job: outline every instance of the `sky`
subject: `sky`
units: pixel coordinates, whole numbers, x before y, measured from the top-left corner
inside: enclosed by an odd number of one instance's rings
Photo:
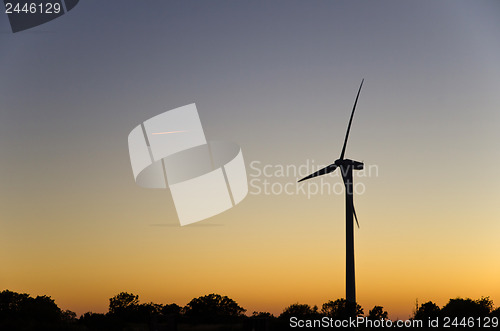
[[[500,162],[500,76],[499,1],[480,1],[166,1],[147,5],[131,0],[110,1],[86,0],[58,19],[28,30],[12,34],[6,14],[0,16],[0,289],[51,296],[61,308],[78,312],[107,312],[109,298],[124,290],[139,295],[142,302],[187,304],[192,298],[211,293],[227,295],[249,311],[280,313],[287,306],[296,302],[316,305],[345,296],[345,250],[344,193],[315,190],[319,187],[342,188],[339,175],[306,182],[305,192],[296,189],[296,179],[338,159],[350,113],[361,79],[365,79],[352,126],[345,157],[363,161],[369,170],[354,176],[361,189],[354,199],[360,228],[355,230],[357,301],[367,311],[382,304],[392,318],[410,318],[416,302],[432,301],[442,306],[451,298],[488,296],[500,307],[500,178],[497,167]],[[128,133],[137,125],[159,113],[195,102],[208,140],[236,141],[242,149],[250,185],[248,197],[232,209],[196,224],[180,228],[170,191],[143,189],[134,183],[127,145]],[[288,184],[289,192],[279,191]]]

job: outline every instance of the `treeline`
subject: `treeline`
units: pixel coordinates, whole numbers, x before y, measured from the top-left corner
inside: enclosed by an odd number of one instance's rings
[[[358,304],[350,304],[344,298],[326,302],[320,307],[297,303],[288,305],[278,317],[266,312],[254,312],[248,317],[245,309],[232,299],[218,294],[211,294],[192,299],[188,304],[182,307],[174,303],[168,304],[140,303],[138,295],[122,292],[109,299],[109,309],[107,313],[99,313],[87,312],[79,317],[71,310],[61,310],[49,296],[32,297],[28,294],[4,290],[0,295],[0,330],[44,330],[95,331],[108,330],[115,331],[216,330],[280,330],[289,328],[291,319],[306,321],[325,321],[346,320],[350,318],[363,317],[370,321],[390,321],[387,311],[381,306],[375,306],[365,315],[364,309]],[[486,296],[476,300],[459,298],[451,299],[443,308],[430,301],[416,306],[412,319],[426,321],[444,317],[489,318],[500,318],[500,308],[494,308],[493,301]]]

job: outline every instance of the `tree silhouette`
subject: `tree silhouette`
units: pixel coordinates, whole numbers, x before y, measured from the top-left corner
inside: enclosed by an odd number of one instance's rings
[[[161,313],[163,307],[161,304],[149,303],[142,304],[137,304],[133,306],[133,310],[129,317],[129,321],[138,322],[149,323],[153,318],[156,319]]]
[[[282,313],[280,314],[279,318],[286,319],[291,318],[289,317],[308,318],[315,318],[319,317],[318,308],[317,306],[312,307],[308,304],[304,304],[294,303],[284,309]]]
[[[31,299],[29,295],[25,293],[20,294],[20,293],[13,292],[8,290],[3,290],[5,291],[0,292],[0,321],[8,319],[17,319],[27,317],[25,316],[26,309],[25,309],[28,302]]]
[[[174,303],[172,304],[167,304],[162,306],[160,311],[162,315],[169,316],[179,316],[181,313],[182,308],[178,305]]]
[[[490,316],[492,317],[496,317],[500,319],[500,307],[497,308],[491,311]]]
[[[195,330],[209,330],[217,328],[236,330],[283,330],[288,328],[289,324],[288,318],[293,317],[304,319],[319,319],[325,316],[335,319],[344,319],[363,315],[363,309],[360,305],[348,303],[344,298],[322,304],[321,314],[317,306],[295,303],[285,308],[277,320],[272,314],[264,312],[254,312],[250,318],[243,314],[247,311],[230,298],[215,293],[193,299],[183,308],[175,304],[139,303],[139,296],[124,291],[109,299],[109,312],[105,314],[87,312],[77,319],[75,313],[69,310],[62,311],[51,297],[45,295],[34,298],[27,294],[5,290],[0,293],[0,330],[13,331],[47,330],[54,331],[114,331],[137,330]],[[450,318],[477,317],[500,317],[500,308],[494,309],[493,302],[488,296],[475,300],[458,298],[452,299],[441,309],[431,301],[417,307],[413,318],[420,320],[445,316]],[[387,319],[388,315],[382,306],[375,306],[369,311],[368,318],[374,320]],[[202,326],[187,326],[186,323],[219,323],[222,325]]]
[[[184,308],[184,313],[186,317],[196,322],[212,322],[219,321],[223,319],[228,320],[233,320],[236,318],[244,316],[246,309],[241,307],[233,300],[226,296],[222,296],[218,294],[211,294],[192,299]]]
[[[251,318],[274,318],[276,317],[272,314],[268,312],[260,312],[254,311],[252,314]]]
[[[84,326],[86,329],[94,331],[94,330],[99,331],[120,330],[122,325],[120,321],[115,318],[109,316],[109,315],[99,313],[87,312],[80,316],[79,320],[79,324]]]
[[[122,292],[109,299],[109,312],[112,314],[121,314],[129,312],[137,306],[139,302],[139,295],[135,295],[126,292]]]
[[[283,329],[281,328],[277,328],[277,325],[274,324],[277,322],[275,316],[268,312],[260,312],[254,311],[249,319],[245,321],[244,330],[261,331],[266,331],[278,329]],[[273,324],[275,325],[273,329]],[[282,322],[284,321],[279,321]]]
[[[63,314],[61,310],[50,296],[38,296],[34,299],[27,294],[21,294],[7,290],[0,292],[0,330],[55,330],[61,327],[63,323],[68,324],[68,321],[63,320]]]
[[[153,303],[139,303],[139,296],[126,292],[122,292],[117,295],[109,299],[110,303],[109,308],[109,316],[124,322],[143,323],[149,323],[168,320],[170,321],[178,317],[182,308],[175,304],[165,305]]]
[[[363,308],[359,304],[355,303],[348,302],[348,301],[342,298],[343,299],[338,299],[334,301],[329,301],[322,305],[321,313],[329,317],[336,319],[346,319],[350,317],[354,317],[361,316],[364,314]]]
[[[377,306],[376,304],[373,309],[369,311],[368,318],[368,319],[375,320],[384,320],[388,319],[388,315],[387,311],[384,311],[382,306]]]
[[[61,318],[63,322],[70,323],[75,323],[77,320],[77,314],[74,312],[70,310],[64,310],[66,311],[62,311]]]
[[[160,314],[152,318],[152,327],[156,323],[162,323],[166,325],[168,330],[176,330],[176,326],[179,320],[180,320],[182,308],[178,305],[174,303],[170,304],[160,305],[161,306],[160,310]]]
[[[448,303],[441,309],[442,316],[446,316],[451,318],[458,317],[484,317],[489,315],[493,307],[493,303],[488,297],[484,298],[473,300],[469,298],[464,299],[460,298],[450,299]]]
[[[430,317],[430,319],[434,319],[439,316],[440,312],[440,308],[436,304],[431,301],[428,301],[428,302],[421,305],[417,309],[414,315],[414,319],[418,320],[422,320],[427,321]]]
[[[482,297],[479,299],[475,300],[476,304],[478,304],[483,313],[487,312],[489,313],[494,310],[493,309],[494,305],[492,300],[488,297]]]
[[[27,313],[35,320],[41,322],[55,322],[61,320],[62,315],[62,311],[57,305],[54,300],[49,297],[44,295],[45,296],[38,296],[34,299],[28,301],[27,308]]]

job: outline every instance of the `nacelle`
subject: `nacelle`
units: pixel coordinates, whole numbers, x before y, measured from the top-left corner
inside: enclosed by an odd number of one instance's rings
[[[364,164],[361,162],[356,161],[348,159],[338,159],[334,162],[337,166],[341,167],[352,166],[353,168],[353,170],[361,170],[364,168]]]

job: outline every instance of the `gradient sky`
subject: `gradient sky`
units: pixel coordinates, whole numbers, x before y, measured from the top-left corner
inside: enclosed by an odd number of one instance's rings
[[[444,305],[449,298],[489,296],[500,307],[500,177],[498,173],[500,130],[500,1],[168,1],[145,4],[136,0],[118,1],[82,0],[73,10],[52,22],[12,35],[6,15],[0,17],[0,288],[53,297],[61,308],[81,312],[107,312],[108,299],[122,290],[138,294],[142,302],[187,304],[192,298],[215,292],[229,296],[249,311],[279,312],[293,302],[319,304],[345,296],[344,195],[251,194],[235,208],[198,224],[180,228],[169,191],[140,189],[134,182],[128,154],[127,135],[138,123],[167,110],[196,101],[207,138],[234,141],[241,145],[250,178],[282,184],[296,182],[297,176],[259,178],[249,164],[298,166],[313,162],[317,166],[331,163],[339,156],[352,104],[361,79],[365,79],[345,156],[376,166],[379,173],[354,179],[367,189],[354,199],[361,227],[355,231],[357,298],[367,313],[375,304],[385,306],[391,318],[409,318],[416,299]],[[340,177],[327,177],[325,183],[340,183]]]

